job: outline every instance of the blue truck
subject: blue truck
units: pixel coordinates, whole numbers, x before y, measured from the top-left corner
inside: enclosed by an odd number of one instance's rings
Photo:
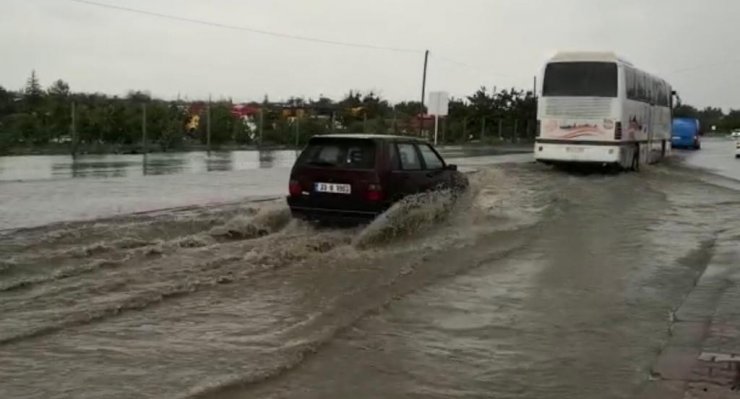
[[[672,139],[671,143],[673,148],[678,148],[699,150],[701,147],[701,142],[700,137],[702,133],[700,121],[695,118],[674,118],[672,125]]]

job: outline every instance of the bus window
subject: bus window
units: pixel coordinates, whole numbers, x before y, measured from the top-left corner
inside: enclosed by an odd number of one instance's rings
[[[647,88],[646,75],[641,72],[637,72],[637,96],[639,101],[646,102],[648,101],[648,95]]]
[[[668,106],[668,102],[666,92],[666,86],[664,81],[658,80],[657,82],[656,80],[657,92],[657,98],[656,105],[663,106]]]
[[[567,96],[586,97],[617,97],[618,83],[617,65],[613,63],[599,62],[557,62],[548,64],[545,71],[543,86],[543,96]]]
[[[636,73],[634,69],[630,68],[625,68],[625,82],[627,98],[631,100],[639,100],[637,88],[637,84]]]
[[[668,85],[664,80],[662,83],[663,88],[662,103],[661,105],[664,106],[669,107],[671,104],[670,96],[671,98],[671,93],[670,89]]]
[[[656,83],[654,79],[650,76],[648,74],[647,78],[648,96],[648,103],[651,104],[655,104],[657,95],[656,90]]]

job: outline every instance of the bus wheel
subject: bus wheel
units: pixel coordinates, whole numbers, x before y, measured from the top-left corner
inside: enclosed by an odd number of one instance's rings
[[[631,167],[631,171],[638,172],[640,169],[640,149],[639,144],[637,144],[634,149],[633,154]]]

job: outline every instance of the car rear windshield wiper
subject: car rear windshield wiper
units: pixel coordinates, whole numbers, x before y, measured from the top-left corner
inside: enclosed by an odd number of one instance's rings
[[[330,167],[334,167],[337,165],[335,164],[330,162],[317,160],[318,161],[309,161],[308,164],[316,166],[323,166]]]

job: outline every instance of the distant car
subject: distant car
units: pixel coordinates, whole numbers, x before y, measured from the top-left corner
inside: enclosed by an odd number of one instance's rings
[[[736,130],[731,133],[731,137],[734,138],[739,139],[740,137],[740,130]]]
[[[447,164],[434,147],[426,141],[411,137],[378,135],[345,134],[316,136],[311,139],[294,164],[290,175],[288,204],[294,217],[322,222],[363,222],[370,221],[390,207],[394,203],[407,196],[436,189],[464,190],[468,185],[468,179],[457,170],[457,165]]]

